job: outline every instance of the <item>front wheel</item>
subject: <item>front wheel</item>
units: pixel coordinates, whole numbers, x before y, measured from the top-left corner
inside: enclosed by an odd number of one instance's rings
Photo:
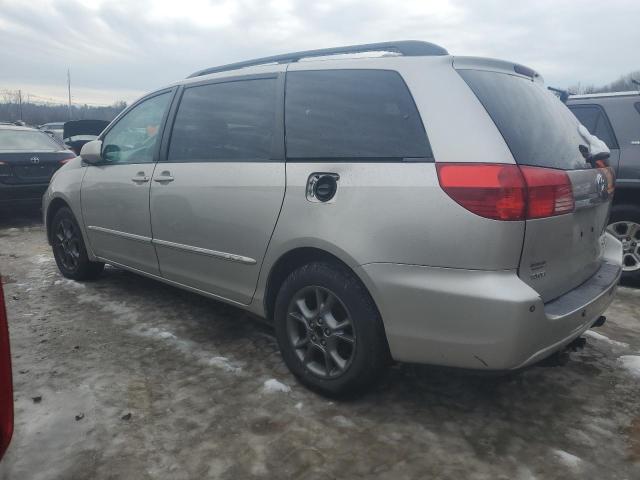
[[[354,274],[340,264],[310,263],[291,273],[282,286],[276,300],[275,313],[275,325],[278,342],[285,362],[294,375],[307,387],[322,394],[335,397],[356,394],[372,386],[381,375],[390,358],[382,321],[375,305],[368,292]]]
[[[104,263],[98,262],[93,262],[89,260],[80,228],[71,210],[67,207],[63,207],[55,213],[52,220],[51,227],[51,240],[54,257],[57,265],[63,276],[75,280],[89,280],[94,279],[100,275],[104,268]]]
[[[608,232],[613,235],[622,242],[623,248],[623,271],[622,276],[623,280],[640,281],[640,208],[633,205],[618,205],[612,208],[610,222],[607,228]]]

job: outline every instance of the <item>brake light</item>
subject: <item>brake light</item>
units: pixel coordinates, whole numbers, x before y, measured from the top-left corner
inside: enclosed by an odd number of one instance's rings
[[[0,387],[0,459],[8,447],[13,431],[13,402],[12,379],[10,354],[7,319],[1,277],[0,279]]]
[[[59,161],[60,164],[63,165],[67,163],[77,157],[73,156],[72,157],[66,158]]]
[[[574,199],[570,179],[564,171],[538,167],[521,166],[509,164],[438,163],[436,167],[440,184],[444,191],[455,201],[468,210],[480,216],[497,220],[512,221],[547,217],[570,212],[574,210]]]
[[[527,219],[543,218],[568,213],[574,210],[574,200],[572,186],[569,177],[565,171],[539,167],[522,166],[520,169],[524,177],[527,188]]]

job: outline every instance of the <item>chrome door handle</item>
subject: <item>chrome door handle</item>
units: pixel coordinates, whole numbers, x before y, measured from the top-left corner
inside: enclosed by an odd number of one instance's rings
[[[174,179],[171,175],[169,171],[162,171],[160,175],[152,179],[156,182],[161,183],[166,183],[174,181]]]

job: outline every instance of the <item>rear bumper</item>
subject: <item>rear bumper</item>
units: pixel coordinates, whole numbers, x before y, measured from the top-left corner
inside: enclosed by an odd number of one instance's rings
[[[40,205],[42,201],[42,197],[48,186],[48,184],[15,185],[4,184],[0,183],[0,207],[4,206],[23,205]]]
[[[395,360],[481,370],[511,370],[533,364],[561,349],[589,328],[607,308],[613,300],[621,272],[622,244],[607,234],[604,262],[598,272],[580,286],[555,300],[545,304],[535,290],[523,282],[514,271],[487,271],[452,269],[390,264],[370,264],[359,267],[359,273],[367,285],[381,312],[392,356]]]

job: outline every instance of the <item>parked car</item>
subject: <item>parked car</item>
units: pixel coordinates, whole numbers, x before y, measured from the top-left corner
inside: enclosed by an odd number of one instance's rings
[[[77,120],[64,123],[62,139],[67,146],[78,155],[83,145],[90,141],[95,140],[98,136],[109,124],[109,122],[101,120]]]
[[[0,206],[31,205],[41,205],[42,197],[54,172],[76,155],[45,133],[37,129],[10,125],[0,125]]]
[[[9,446],[13,431],[13,399],[12,376],[8,326],[2,283],[2,279],[0,276],[0,387],[0,460]]]
[[[61,141],[63,140],[64,122],[50,122],[37,127],[41,130],[51,134],[53,136],[58,140]]]
[[[567,102],[569,108],[589,131],[604,141],[611,151],[610,163],[616,174],[616,188],[608,231],[619,239],[623,245],[623,277],[631,280],[640,281],[640,94],[636,92],[617,92],[611,93],[570,96]]]
[[[43,201],[46,229],[61,274],[76,281],[96,278],[107,263],[247,309],[273,322],[284,361],[304,385],[328,395],[351,394],[372,384],[391,360],[495,371],[515,370],[530,365],[562,349],[597,322],[612,300],[621,271],[622,246],[605,228],[614,189],[610,168],[593,168],[592,160],[607,155],[562,103],[544,88],[541,77],[530,68],[499,60],[450,56],[445,49],[431,43],[408,41],[301,52],[206,69],[137,100],[55,175]],[[374,51],[387,53],[371,58],[351,54]]]

